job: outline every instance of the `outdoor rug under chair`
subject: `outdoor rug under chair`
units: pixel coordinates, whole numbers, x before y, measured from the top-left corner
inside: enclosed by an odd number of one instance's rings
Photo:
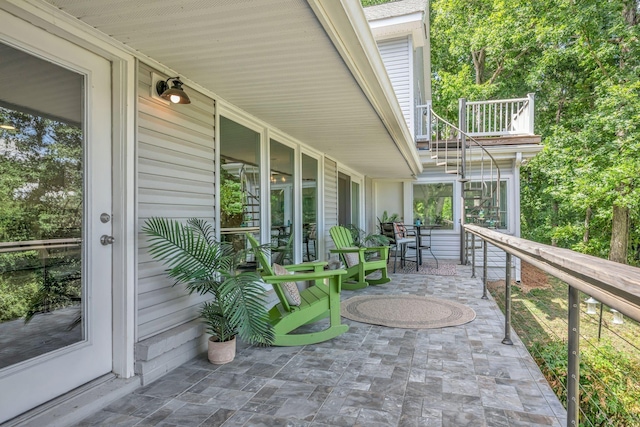
[[[474,310],[462,304],[452,301],[435,298],[412,295],[363,295],[349,298],[341,303],[341,316],[358,322],[397,328],[418,329],[439,328],[462,325],[475,319],[476,315]]]

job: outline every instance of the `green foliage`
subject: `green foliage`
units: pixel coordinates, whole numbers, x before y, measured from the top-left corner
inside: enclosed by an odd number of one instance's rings
[[[61,250],[58,254],[53,250],[46,259],[41,259],[36,251],[28,251],[0,254],[0,309],[0,321],[6,321],[24,317],[28,323],[35,314],[49,312],[59,308],[76,304],[81,300],[80,259],[78,253]]]
[[[246,253],[242,251],[236,252],[231,243],[216,241],[212,226],[204,221],[193,218],[188,220],[186,225],[177,221],[161,218],[150,218],[144,223],[143,232],[148,235],[150,244],[149,251],[154,259],[161,261],[169,267],[167,274],[175,280],[175,284],[184,284],[188,292],[211,296],[212,300],[204,304],[201,313],[210,333],[218,337],[220,341],[227,341],[237,335],[246,342],[253,344],[270,344],[273,340],[273,332],[268,321],[263,283],[259,274],[254,271],[238,272],[238,267],[246,258]]]
[[[0,148],[0,240],[5,241],[15,241],[45,239],[64,237],[79,237],[82,221],[82,177],[83,173],[82,156],[82,129],[63,123],[6,109],[0,107],[0,120],[7,118],[18,127],[18,131],[0,130],[0,140],[4,140],[4,149]]]
[[[376,233],[368,234],[363,230],[351,224],[344,226],[346,228],[350,231],[354,242],[356,246],[361,247],[371,247],[388,246],[390,241],[389,237]]]
[[[38,286],[37,292],[31,297],[25,316],[25,323],[29,322],[36,314],[48,312],[72,305],[81,300],[81,284],[80,277],[79,260],[70,262],[76,266],[71,268],[68,274],[57,269],[59,271],[45,270],[41,282]]]
[[[398,213],[394,213],[390,215],[389,216],[386,210],[383,213],[382,218],[378,218],[379,223],[386,223],[399,222],[401,219],[399,214]]]
[[[545,150],[522,168],[522,237],[607,257],[612,239],[612,222],[621,219],[613,217],[613,206],[623,207],[630,218],[628,234],[630,242],[629,263],[640,264],[640,191],[640,23],[637,0],[563,2],[555,0],[483,0],[470,2],[461,0],[432,0],[431,5],[431,23],[434,108],[449,120],[457,120],[458,98],[473,100],[520,97],[529,92],[536,93],[536,133],[542,135]]]
[[[60,122],[0,107],[0,122],[9,121],[17,127],[16,131],[0,130],[0,224],[0,242],[11,242],[60,238],[80,237],[83,218],[83,147],[83,134],[81,128]],[[66,269],[71,261],[58,259],[46,261],[56,264],[43,275],[41,262],[35,251],[6,254],[0,255],[0,321],[27,316],[27,320],[37,312],[50,310],[73,303],[79,296],[79,284],[76,279],[71,279]]]
[[[221,168],[220,199],[220,204],[221,220],[222,226],[236,226],[240,225],[244,208],[245,198],[242,189],[242,185],[239,178],[234,176],[228,172]]]
[[[580,373],[580,398],[581,420],[589,419],[589,424],[580,425],[610,425],[631,426],[640,424],[640,365],[637,361],[630,359],[626,353],[619,351],[609,344],[604,344],[597,347],[588,347],[581,350]],[[533,342],[530,351],[562,403],[566,406],[567,352],[567,344],[558,340]]]
[[[414,186],[414,192],[413,213],[414,219],[418,219],[424,224],[434,224],[443,225],[444,230],[453,228],[453,209],[452,205],[453,193],[453,186],[449,183],[435,183],[433,184],[420,184]]]
[[[29,303],[37,292],[38,288],[38,284],[34,281],[16,284],[0,279],[0,322],[12,320],[25,316],[28,310]]]

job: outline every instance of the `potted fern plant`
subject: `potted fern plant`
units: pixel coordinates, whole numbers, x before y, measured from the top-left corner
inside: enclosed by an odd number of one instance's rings
[[[149,237],[149,252],[153,258],[168,266],[167,274],[175,280],[174,286],[183,283],[190,294],[195,292],[202,295],[209,295],[213,298],[203,304],[201,315],[211,336],[209,340],[209,360],[216,364],[228,363],[235,357],[236,335],[249,344],[268,345],[273,341],[273,332],[269,322],[264,298],[265,292],[260,275],[255,271],[238,271],[238,266],[245,260],[246,251],[235,251],[231,243],[216,241],[214,234],[213,227],[205,221],[194,218],[189,219],[186,224],[173,220],[162,218],[149,218],[145,224],[142,231]],[[215,351],[222,346],[222,356]]]

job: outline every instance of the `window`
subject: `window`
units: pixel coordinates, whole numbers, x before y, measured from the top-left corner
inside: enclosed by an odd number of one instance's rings
[[[492,214],[490,206],[495,206],[497,201],[497,195],[495,190],[492,195],[493,199],[484,201],[482,206],[480,200],[469,199],[465,201],[466,212],[475,211],[471,214],[475,215],[472,220],[467,219],[466,222],[474,222],[483,226],[496,227],[500,229],[504,229],[508,228],[507,196],[507,185],[506,181],[500,181],[500,191],[499,216]],[[491,189],[495,187],[495,181],[491,182],[485,182],[483,187],[483,183],[479,181],[472,181],[467,183],[465,188],[470,189],[478,190],[478,194],[483,189],[485,194],[491,194]]]
[[[271,226],[272,261],[281,265],[293,263],[293,224],[294,216],[293,193],[294,182],[293,178],[294,166],[294,149],[271,139],[270,144],[270,192]]]
[[[90,133],[85,133],[85,83],[84,76],[11,47],[0,43],[0,56],[3,62],[3,71],[27,69],[32,71],[12,80],[11,87],[0,94],[0,219],[0,325],[10,325],[2,332],[3,344],[0,353],[0,370],[7,367],[81,341],[86,339],[88,311],[85,294],[88,284],[83,237],[83,225],[88,222],[85,216],[87,200],[83,195],[90,182],[85,170],[86,147]],[[47,345],[37,345],[46,337]],[[3,74],[2,79],[10,79],[9,74]],[[43,92],[32,88],[47,88]]]
[[[303,230],[303,258],[308,261],[312,261],[317,259],[317,234],[318,202],[318,160],[304,154],[302,154],[302,208]]]
[[[413,188],[413,216],[414,220],[420,219],[421,223],[429,225],[436,224],[441,226],[441,229],[453,229],[453,183],[434,183],[432,184],[416,184]]]
[[[360,228],[360,195],[359,188],[360,188],[359,184],[352,181],[351,186],[351,224],[356,227]]]
[[[260,227],[260,134],[229,119],[220,117],[220,215],[221,237],[222,241],[232,241],[237,250],[245,248],[244,233],[248,231],[258,235]],[[239,227],[244,229],[238,232]]]

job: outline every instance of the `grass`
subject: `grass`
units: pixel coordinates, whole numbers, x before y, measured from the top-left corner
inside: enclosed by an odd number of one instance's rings
[[[568,284],[551,277],[550,284],[547,288],[539,288],[523,291],[518,285],[512,285],[512,320],[520,337],[526,344],[538,340],[544,340],[554,338],[566,341],[568,333],[567,315],[568,311]],[[602,320],[602,331],[598,342],[599,316],[600,303],[595,315],[587,314],[585,301],[590,297],[580,291],[581,307],[580,324],[581,346],[597,346],[599,342],[603,344],[608,343],[621,350],[635,355],[640,363],[640,325],[632,319],[625,317],[622,325],[612,324],[613,316],[608,307],[604,306]],[[502,310],[504,310],[504,286],[495,286],[490,286],[490,290]]]

